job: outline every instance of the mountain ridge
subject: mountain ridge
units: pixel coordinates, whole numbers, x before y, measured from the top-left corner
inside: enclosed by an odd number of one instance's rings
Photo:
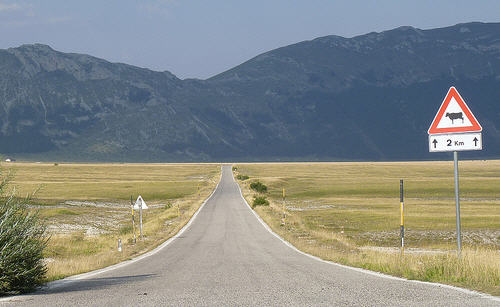
[[[466,157],[500,157],[500,128],[496,119],[500,114],[500,110],[495,101],[500,83],[500,23],[466,23],[443,28],[424,30],[411,27],[403,27],[381,32],[373,32],[349,38],[331,35],[278,48],[259,55],[233,68],[207,79],[179,79],[168,71],[158,72],[121,63],[113,63],[87,55],[59,52],[46,45],[25,45],[0,51],[0,109],[0,153],[30,157],[36,159],[52,157],[65,160],[147,161],[286,160],[408,160],[441,158],[446,154],[428,154],[426,131],[449,86],[455,85],[485,129],[485,152],[464,153]]]

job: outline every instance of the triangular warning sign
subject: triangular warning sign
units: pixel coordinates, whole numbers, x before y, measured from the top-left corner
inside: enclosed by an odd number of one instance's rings
[[[428,134],[454,133],[471,132],[478,132],[482,131],[482,128],[458,92],[455,87],[450,87],[448,92],[428,131]]]
[[[146,204],[141,196],[139,195],[133,207],[134,210],[138,210],[142,208],[143,209],[149,209],[149,208]]]

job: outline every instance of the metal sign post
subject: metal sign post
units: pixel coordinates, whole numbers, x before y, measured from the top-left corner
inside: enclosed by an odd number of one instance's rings
[[[459,193],[458,151],[477,150],[482,150],[482,127],[472,113],[463,99],[455,88],[451,87],[441,105],[428,131],[429,137],[428,143],[430,152],[453,152],[454,158],[454,173],[455,191],[456,213],[457,245],[457,254],[460,258],[462,245],[461,234],[460,202]]]
[[[139,195],[132,209],[139,210],[140,233],[140,237],[142,241],[143,239],[143,210],[149,209],[149,208],[140,195]]]
[[[458,161],[458,152],[454,150],[454,173],[455,191],[456,213],[456,218],[457,240],[457,251],[459,258],[461,255],[461,227],[460,208],[459,187]]]
[[[130,200],[131,202],[132,217],[133,233],[134,238],[133,241],[135,245],[136,242],[136,238],[135,225],[134,210],[134,206],[132,198],[132,195]]]
[[[143,210],[142,206],[142,202],[141,201],[139,205],[140,217],[140,232],[141,242],[143,239],[143,221],[142,216],[143,218],[142,210],[143,212],[142,208]]]

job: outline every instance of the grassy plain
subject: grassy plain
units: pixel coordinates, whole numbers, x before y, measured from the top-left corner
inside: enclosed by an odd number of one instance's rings
[[[257,207],[256,211],[276,232],[300,249],[328,260],[408,278],[451,284],[500,295],[500,161],[461,161],[460,168],[461,207],[463,241],[464,249],[462,258],[456,258],[456,236],[453,168],[453,162],[340,163],[323,163],[237,164],[237,174],[250,176],[248,180],[238,180],[249,204],[255,194],[249,187],[251,182],[258,180],[267,185],[269,191],[266,195],[272,204],[268,207]],[[405,256],[401,257],[399,247],[400,208],[399,195],[399,179],[404,179],[405,191]],[[282,226],[282,188],[286,189],[286,206],[287,224]]]
[[[66,164],[44,163],[4,163],[2,167],[3,175],[9,172],[13,172],[13,179],[10,187],[20,197],[38,190],[33,199],[34,210],[39,210],[40,216],[46,221],[51,236],[45,253],[48,269],[48,281],[104,267],[130,258],[153,248],[173,235],[183,227],[216,186],[220,175],[220,166],[215,164]],[[133,235],[130,202],[131,195],[134,202],[139,194],[143,197],[150,209],[144,211],[144,241],[139,240],[138,219],[138,211],[135,215],[137,243],[133,242]],[[118,238],[122,240],[122,252],[117,251]]]

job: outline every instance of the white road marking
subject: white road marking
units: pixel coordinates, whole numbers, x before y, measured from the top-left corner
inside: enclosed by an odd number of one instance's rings
[[[497,297],[471,290],[466,289],[444,284],[420,281],[416,280],[410,280],[403,278],[389,275],[360,268],[352,267],[325,260],[318,257],[309,254],[299,250],[289,242],[285,240],[272,230],[262,219],[251,207],[243,196],[241,189],[239,185],[236,181],[233,175],[233,181],[237,184],[241,197],[249,209],[258,220],[264,227],[265,229],[287,246],[297,252],[312,259],[325,263],[337,266],[343,268],[371,275],[383,278],[401,281],[413,283],[429,285],[446,288],[454,290],[471,295],[478,296],[482,298],[500,302],[500,297]]]
[[[221,175],[218,183],[213,191],[210,195],[202,204],[195,213],[186,225],[175,235],[151,251],[129,260],[124,261],[114,265],[109,266],[104,268],[81,274],[70,276],[63,279],[50,282],[43,286],[43,289],[55,289],[68,284],[72,282],[84,279],[87,279],[96,275],[101,274],[106,272],[124,267],[138,261],[156,254],[174,241],[186,231],[197,217],[198,213],[202,210],[205,205],[212,197],[217,190],[219,185],[222,180],[222,165],[221,168]],[[0,298],[0,302],[14,301],[24,296],[28,296],[32,294],[20,295]]]

